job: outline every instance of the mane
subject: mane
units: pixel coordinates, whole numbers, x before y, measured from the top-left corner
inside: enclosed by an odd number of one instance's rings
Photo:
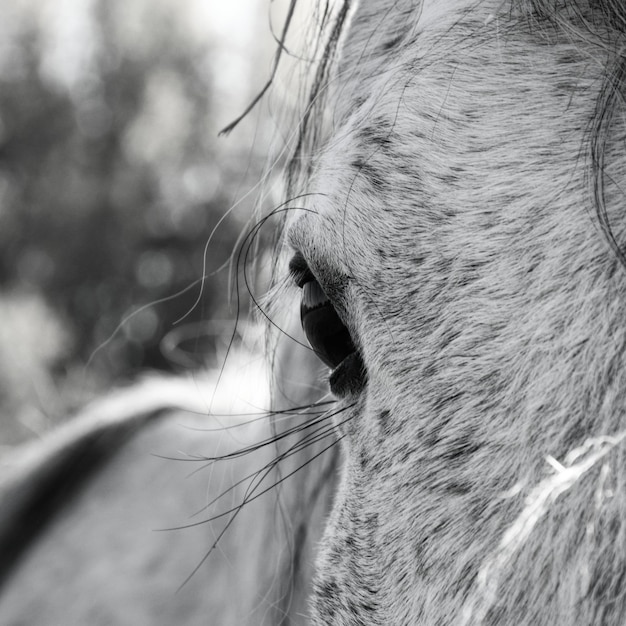
[[[626,268],[626,255],[607,213],[605,198],[605,153],[608,139],[611,135],[612,123],[621,107],[625,104],[624,98],[626,91],[626,7],[617,0],[600,0],[565,2],[561,0],[515,0],[513,6],[518,6],[521,14],[527,18],[529,27],[549,41],[554,34],[569,39],[575,44],[581,42],[592,43],[597,52],[596,62],[600,65],[603,84],[597,99],[594,118],[589,121],[585,150],[589,164],[588,179],[599,224],[608,242],[622,265]]]

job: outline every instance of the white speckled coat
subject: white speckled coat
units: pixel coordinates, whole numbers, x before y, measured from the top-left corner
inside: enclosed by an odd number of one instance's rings
[[[322,545],[313,604],[316,624],[462,624],[541,625],[623,624],[626,613],[626,511],[624,439],[626,432],[626,273],[616,250],[622,238],[626,165],[623,84],[626,9],[605,3],[371,0],[352,6],[341,41],[337,66],[323,87],[328,121],[323,138],[312,145],[312,175],[293,192],[308,193],[305,211],[295,212],[287,236],[330,297],[363,356],[368,381],[363,391],[342,401],[355,404],[352,419],[339,426],[345,455],[341,484]]]

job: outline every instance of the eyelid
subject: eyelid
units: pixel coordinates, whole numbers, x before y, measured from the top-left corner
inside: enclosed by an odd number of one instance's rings
[[[314,276],[309,268],[307,263],[300,251],[296,250],[289,263],[289,272],[296,285],[301,288],[307,283],[315,280]]]
[[[301,288],[309,282],[314,281],[318,283],[328,299],[332,302],[333,306],[344,321],[349,318],[346,305],[345,292],[349,282],[352,280],[349,276],[328,270],[327,267],[323,276],[317,275],[312,272],[304,256],[300,250],[294,246],[295,251],[289,262],[288,270],[291,278],[297,287]]]

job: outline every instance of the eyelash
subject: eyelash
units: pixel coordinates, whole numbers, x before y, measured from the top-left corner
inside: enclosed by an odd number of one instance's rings
[[[289,274],[297,287],[301,288],[308,282],[314,281],[316,280],[309,268],[302,254],[298,251],[296,251],[291,259],[289,263]]]

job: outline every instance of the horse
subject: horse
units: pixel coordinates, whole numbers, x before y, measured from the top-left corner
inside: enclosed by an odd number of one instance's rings
[[[320,547],[312,603],[313,624],[622,624],[626,599],[624,456],[626,383],[624,374],[626,297],[623,213],[626,162],[624,121],[626,9],[616,1],[379,1],[343,4],[326,51],[326,63],[314,83],[291,172],[290,211],[285,226],[285,245],[293,255],[288,268],[301,295],[302,323],[312,347],[330,369],[329,386],[339,401],[335,423],[343,455],[337,492]]]
[[[173,529],[119,585],[145,575],[157,597],[152,615],[134,619],[132,609],[142,603],[111,592],[93,613],[102,623],[298,623],[346,625],[419,624],[622,624],[626,606],[624,453],[626,266],[621,210],[626,169],[624,99],[626,68],[626,8],[613,0],[376,0],[344,1],[332,12],[322,3],[316,20],[318,61],[294,138],[285,203],[273,213],[283,218],[275,268],[275,285],[262,306],[275,331],[269,360],[278,371],[275,396],[302,387],[291,380],[298,372],[318,387],[320,367],[299,361],[319,356],[332,399],[296,401],[289,411],[277,407],[274,426],[255,421],[225,446],[213,431],[197,453],[189,437],[182,444],[217,473],[200,507],[224,492],[233,497],[241,526],[222,535],[222,517],[179,531],[210,530],[213,553],[191,578],[160,568],[184,548],[170,545]],[[8,623],[18,623],[42,559],[32,555],[48,547],[58,566],[59,542],[75,552],[84,544],[68,525],[61,536],[51,535],[58,520],[73,518],[38,489],[47,464],[35,464],[44,471],[22,470],[8,493],[27,500],[26,512],[43,503],[56,511],[45,532],[30,532],[9,568],[0,607],[19,606]],[[299,307],[302,329],[311,353],[280,365],[285,348],[295,337],[280,311]],[[154,578],[155,569],[182,585],[180,593],[201,599],[176,602]],[[100,491],[115,495],[123,471],[112,485],[81,490],[97,518],[103,511],[92,498]],[[15,537],[16,521],[32,517],[10,513],[0,537]],[[225,593],[221,583],[229,570],[239,582],[235,598]],[[70,453],[53,483],[62,485],[78,455]],[[175,437],[168,429],[146,445],[152,452]],[[249,473],[250,453],[261,451],[261,473]],[[120,554],[132,552],[133,541],[114,551],[113,569]],[[101,586],[89,586],[86,614]],[[44,584],[63,579],[50,569]],[[272,469],[268,492],[259,482]],[[162,503],[177,488],[162,489]],[[71,448],[67,441],[49,457]]]

